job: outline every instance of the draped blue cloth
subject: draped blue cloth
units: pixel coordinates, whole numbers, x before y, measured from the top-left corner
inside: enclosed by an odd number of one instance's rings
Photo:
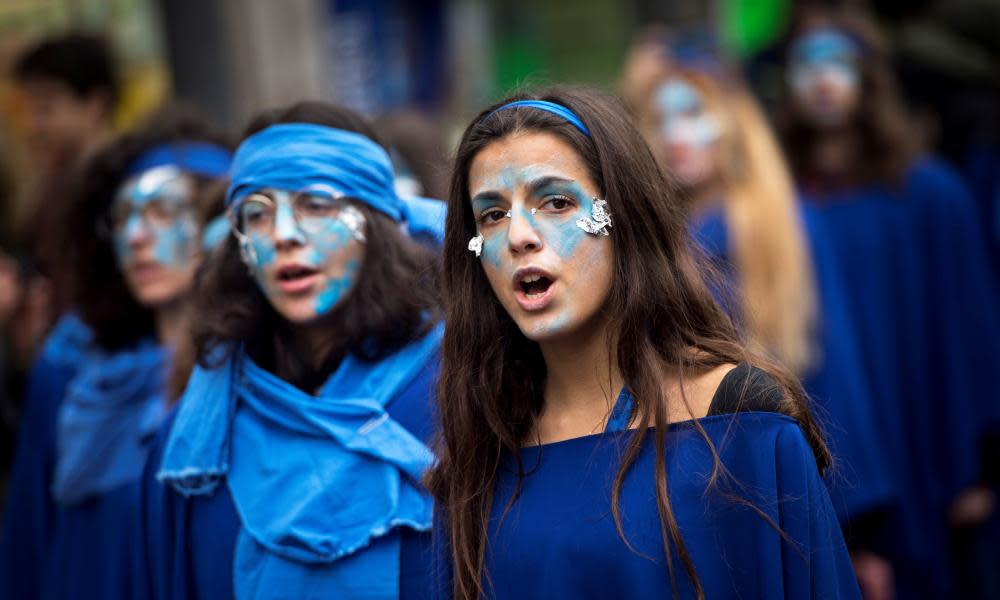
[[[314,186],[325,186],[346,197],[357,199],[397,221],[401,221],[403,210],[400,199],[395,191],[393,170],[390,158],[386,151],[374,141],[358,133],[307,123],[287,123],[270,126],[246,138],[238,147],[231,169],[231,181],[226,200],[227,206],[253,191],[268,188],[297,191]]]
[[[134,349],[109,353],[93,348],[86,353],[79,371],[70,383],[57,415],[57,456],[52,486],[53,497],[62,505],[70,505],[140,479],[145,459],[145,444],[159,426],[165,407],[164,389],[166,368],[166,353],[159,345],[147,340]]]
[[[185,392],[160,465],[158,479],[184,495],[211,495],[224,480],[241,523],[231,573],[237,598],[269,597],[278,590],[297,598],[328,596],[333,589],[354,598],[395,598],[399,596],[400,537],[387,535],[398,528],[430,529],[432,501],[418,480],[434,459],[424,442],[390,416],[385,407],[436,357],[443,329],[439,324],[429,335],[374,363],[349,354],[315,396],[308,395],[253,364],[245,354],[238,353],[213,370],[196,369]]]
[[[749,412],[708,417],[700,420],[729,474],[714,487],[706,486],[713,465],[711,452],[690,421],[669,426],[665,454],[671,506],[707,598],[859,598],[857,584],[837,520],[811,450],[794,420],[774,413]],[[495,487],[484,578],[487,598],[509,599],[673,598],[653,490],[655,448],[652,434],[647,435],[639,456],[624,480],[620,501],[623,529],[631,550],[618,534],[611,511],[612,488],[630,431],[603,433],[519,450],[526,474],[516,499],[516,466],[513,454],[504,454]],[[671,551],[680,598],[694,598],[692,583],[684,571],[675,548]],[[775,522],[780,532],[747,506],[732,501],[727,492],[749,501]],[[441,597],[451,596],[447,581],[438,587]]]
[[[89,327],[84,324],[75,313],[70,312],[63,315],[58,319],[46,338],[41,348],[40,355],[43,361],[51,364],[68,365],[75,365],[80,361],[85,350],[92,340],[93,334]]]
[[[846,294],[860,341],[859,352],[874,393],[877,428],[890,451],[889,474],[903,499],[895,515],[902,534],[895,540],[897,583],[902,598],[937,598],[949,595],[946,510],[958,492],[975,482],[981,470],[976,447],[981,431],[995,420],[996,402],[987,374],[997,372],[1000,355],[996,349],[998,310],[978,226],[971,217],[972,203],[966,188],[950,168],[931,158],[913,163],[901,185],[870,186],[807,196],[829,229],[832,246],[843,267]]]
[[[805,390],[817,403],[816,417],[824,427],[837,464],[826,480],[834,505],[843,526],[873,511],[885,509],[897,502],[898,498],[888,473],[889,453],[877,431],[871,388],[859,357],[859,344],[844,289],[843,273],[831,246],[825,226],[813,208],[799,204],[800,221],[807,242],[814,275],[819,316],[814,342],[817,353],[816,361],[802,377]],[[738,293],[739,275],[729,252],[728,230],[722,209],[716,208],[699,215],[690,225],[692,236],[717,267],[732,280],[727,287],[733,293]],[[742,304],[729,298],[730,309],[738,309]]]
[[[444,244],[444,227],[447,208],[444,202],[435,199],[416,197],[402,197],[403,218],[406,224],[408,234],[412,237],[419,240],[425,239],[436,245]]]
[[[132,568],[138,503],[138,472],[132,481],[120,481],[122,461],[103,462],[110,457],[123,458],[123,453],[131,446],[134,436],[125,436],[111,414],[121,397],[111,393],[107,406],[101,407],[97,396],[88,396],[81,417],[104,416],[95,422],[114,438],[105,442],[84,432],[78,439],[64,442],[63,435],[75,436],[74,427],[64,430],[60,422],[69,389],[86,377],[93,382],[94,366],[87,361],[96,354],[93,346],[70,344],[87,337],[85,326],[69,317],[52,332],[30,374],[28,387],[0,540],[0,597],[57,599],[70,598],[111,600],[133,598]],[[80,500],[70,505],[56,503],[53,492],[58,463],[68,460],[77,464],[82,473],[70,472],[64,482],[69,497],[81,492]],[[145,454],[145,446],[135,449],[140,468]],[[126,443],[116,451],[113,439]],[[135,369],[135,376],[145,375],[145,370]],[[73,416],[70,425],[83,424]],[[56,452],[61,444],[66,455]],[[93,456],[85,455],[89,450],[96,450]],[[127,413],[133,407],[125,402]]]

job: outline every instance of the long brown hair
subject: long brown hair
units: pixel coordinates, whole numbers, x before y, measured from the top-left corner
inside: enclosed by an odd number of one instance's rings
[[[621,101],[587,90],[555,89],[535,95],[520,94],[503,102],[536,98],[556,102],[575,112],[591,130],[589,138],[560,118],[538,110],[482,111],[466,129],[457,152],[448,203],[443,287],[446,322],[438,400],[441,423],[438,462],[426,480],[444,519],[454,572],[453,591],[457,599],[480,598],[485,592],[482,581],[494,484],[502,455],[510,452],[518,461],[518,482],[524,476],[518,453],[542,410],[545,364],[537,344],[524,337],[496,298],[478,261],[466,250],[466,242],[477,233],[469,195],[468,175],[472,160],[487,144],[519,132],[534,131],[555,135],[576,149],[616,216],[611,238],[615,248],[614,281],[603,313],[618,341],[611,354],[636,402],[638,423],[655,423],[655,488],[665,554],[672,584],[677,594],[671,548],[675,548],[700,597],[704,595],[669,502],[664,451],[668,407],[661,380],[667,368],[682,376],[749,359],[730,320],[711,296],[687,241],[684,211]],[[779,368],[752,357],[773,375],[785,393],[784,412],[798,419],[823,469],[831,460],[819,430],[805,406],[804,394],[794,378]],[[648,430],[640,427],[632,436],[613,486],[612,507],[619,534],[623,536],[618,500],[625,475],[637,457]]]
[[[777,124],[793,171],[798,181],[823,185],[834,184],[900,184],[911,162],[920,149],[921,141],[898,91],[884,43],[874,22],[864,13],[854,7],[836,7],[811,3],[802,6],[797,12],[788,40],[818,26],[831,26],[847,33],[861,45],[862,57],[858,64],[860,79],[859,103],[849,126],[856,140],[854,156],[842,173],[831,174],[820,172],[815,163],[816,141],[825,134],[800,116],[790,93],[786,91],[777,116]]]
[[[742,303],[741,317],[753,343],[799,375],[806,372],[815,360],[814,342],[816,319],[815,283],[803,226],[797,210],[794,186],[779,145],[758,105],[738,79],[721,68],[714,74],[677,65],[657,77],[653,84],[660,84],[670,78],[681,78],[702,93],[708,111],[722,122],[718,179],[723,191],[722,201],[734,263],[737,267]],[[654,105],[655,85],[646,85],[646,95],[636,109],[639,121],[654,151],[660,147],[660,115]],[[696,213],[699,207],[690,207]]]

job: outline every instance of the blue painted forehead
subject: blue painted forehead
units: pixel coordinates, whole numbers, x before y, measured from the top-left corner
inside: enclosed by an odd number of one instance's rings
[[[672,78],[663,83],[656,92],[656,105],[664,112],[687,112],[699,109],[702,105],[702,98],[700,93],[690,84],[682,79]]]
[[[857,40],[840,30],[833,28],[822,28],[810,32],[798,38],[791,47],[791,57],[793,61],[808,63],[839,61],[855,61],[861,56],[861,47]]]

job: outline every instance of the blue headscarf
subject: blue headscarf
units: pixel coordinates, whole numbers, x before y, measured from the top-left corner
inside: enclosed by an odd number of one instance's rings
[[[402,219],[401,201],[395,191],[393,169],[389,155],[382,147],[362,134],[309,123],[287,123],[270,126],[243,140],[236,153],[231,170],[231,184],[228,190],[226,203],[229,207],[237,200],[256,190],[270,188],[295,191],[314,186],[327,186],[337,193],[363,202],[397,221]]]
[[[83,357],[80,370],[69,384],[65,398],[57,411],[57,454],[52,486],[53,498],[62,505],[71,505],[139,479],[145,461],[147,441],[158,426],[165,409],[163,393],[168,353],[150,340],[133,349],[108,353],[90,346]]]
[[[369,362],[349,354],[314,397],[256,366],[241,350],[213,370],[196,368],[186,390],[157,477],[184,495],[210,494],[224,478],[242,523],[234,558],[234,584],[237,598],[247,597],[254,589],[279,589],[289,597],[312,597],[310,593],[356,588],[360,581],[385,582],[387,597],[398,595],[399,537],[381,539],[396,528],[430,529],[433,502],[418,481],[434,460],[430,450],[385,412],[385,406],[436,358],[444,327],[438,325],[430,334],[379,361]],[[379,540],[371,552],[358,552]]]
[[[161,166],[175,166],[186,172],[214,179],[225,176],[232,160],[232,154],[224,148],[207,142],[195,141],[179,141],[155,146],[142,154],[130,164],[125,174],[125,178],[130,177]]]

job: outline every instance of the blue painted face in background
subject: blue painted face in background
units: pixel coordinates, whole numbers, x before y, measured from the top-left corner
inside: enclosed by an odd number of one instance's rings
[[[709,111],[702,93],[687,80],[676,77],[666,80],[657,90],[654,100],[661,119],[660,145],[657,149],[662,156],[666,168],[685,186],[695,187],[712,179],[717,173],[718,143],[723,133],[723,127],[718,116]]]
[[[572,147],[553,135],[542,133],[523,133],[490,143],[473,160],[469,174],[469,190],[473,212],[482,241],[480,260],[494,293],[525,336],[536,341],[571,335],[594,324],[611,288],[613,264],[613,248],[610,237],[596,233],[587,233],[578,221],[594,220],[595,197],[600,195],[581,158]]]
[[[364,255],[364,215],[345,200],[328,193],[313,192],[295,193],[278,190],[260,190],[238,200],[234,207],[244,257],[258,285],[277,312],[292,323],[307,323],[330,313],[342,304],[356,285]]]
[[[789,85],[803,114],[816,125],[827,127],[839,126],[845,123],[853,112],[861,92],[859,62],[861,53],[857,42],[842,32],[832,28],[820,28],[800,36],[791,47],[788,74]]]
[[[194,191],[194,183],[190,176],[173,166],[162,166],[141,173],[125,181],[119,188],[111,207],[109,218],[111,235],[116,260],[131,290],[141,304],[152,306],[171,301],[187,290],[200,260],[199,228],[191,201]]]

